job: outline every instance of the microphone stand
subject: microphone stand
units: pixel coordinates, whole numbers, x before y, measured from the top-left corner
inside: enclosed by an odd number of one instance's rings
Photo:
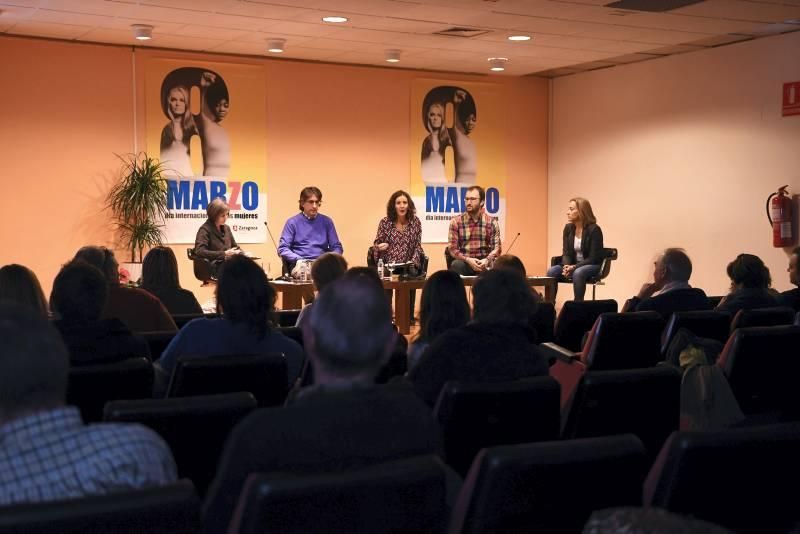
[[[281,276],[276,278],[276,280],[290,281],[289,276],[283,273],[283,261],[280,255],[277,244],[272,234],[267,221],[264,221],[264,226],[266,227],[268,234],[280,261],[281,261],[281,272],[282,272]]]

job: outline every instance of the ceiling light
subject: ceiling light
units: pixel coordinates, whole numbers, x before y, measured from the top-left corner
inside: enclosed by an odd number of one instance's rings
[[[527,41],[531,40],[531,37],[527,35],[512,35],[508,37],[508,40],[513,41]]]
[[[505,70],[505,65],[509,58],[499,57],[488,58],[490,66],[490,70],[496,72],[500,72]]]
[[[138,40],[148,40],[152,39],[152,34],[153,26],[144,24],[135,24],[131,26],[134,36]]]
[[[347,17],[339,16],[325,16],[327,17],[322,17],[322,21],[324,22],[333,23],[341,23],[348,22],[349,19]]]
[[[280,53],[284,52],[285,44],[287,39],[278,38],[274,39],[267,39],[267,51],[273,53]]]
[[[385,62],[396,63],[400,62],[400,57],[401,51],[397,49],[386,49],[385,52]]]

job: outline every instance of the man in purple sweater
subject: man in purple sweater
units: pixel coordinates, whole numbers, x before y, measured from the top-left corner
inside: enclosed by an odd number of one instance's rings
[[[322,202],[322,194],[319,188],[313,186],[304,188],[300,194],[299,205],[300,213],[288,219],[281,234],[278,251],[282,259],[287,262],[291,273],[294,278],[298,277],[303,265],[311,262],[322,254],[329,252],[343,253],[343,249],[338,237],[334,224],[331,218],[318,213]]]

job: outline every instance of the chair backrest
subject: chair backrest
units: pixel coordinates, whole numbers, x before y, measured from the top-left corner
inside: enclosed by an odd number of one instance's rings
[[[730,333],[739,328],[766,326],[791,325],[794,321],[795,311],[789,307],[768,307],[770,308],[744,309],[738,311],[731,322],[730,329]]]
[[[133,422],[143,424],[158,433],[169,446],[177,465],[179,477],[191,479],[200,496],[204,495],[216,472],[217,466],[226,438],[235,425],[257,407],[257,402],[251,393],[241,392],[228,394],[164,399],[150,399],[131,401],[115,401],[107,403],[104,410],[104,420],[108,422]]]
[[[213,272],[208,260],[198,257],[195,253],[195,248],[187,248],[187,257],[193,262],[193,272],[195,277],[202,282],[207,282],[213,278]]]
[[[611,262],[618,258],[618,249],[614,248],[604,248],[602,253],[603,255],[603,259],[600,266],[600,270],[597,276],[590,281],[592,283],[597,283],[603,280],[610,274]]]
[[[421,271],[418,277],[423,279],[427,278],[427,275],[429,263],[429,256],[423,250],[421,254],[422,254],[421,267]]]
[[[197,532],[200,526],[200,501],[190,481],[182,480],[174,484],[132,491],[115,492],[105,495],[53,502],[19,505],[4,508],[0,516],[0,534],[73,534],[89,532],[100,533],[137,534],[143,533],[186,534]]]
[[[442,427],[444,440],[446,462],[463,476],[467,471],[477,453],[485,447],[557,439],[560,425],[560,388],[558,382],[551,377],[547,376],[509,382],[476,384],[448,382],[443,387],[433,413]]]
[[[562,437],[568,439],[630,433],[637,435],[648,451],[650,459],[654,458],[668,436],[679,428],[681,373],[671,366],[660,366],[647,369],[608,371],[590,371],[583,375],[565,415]]]
[[[208,356],[196,356],[186,355],[179,357],[172,375],[167,392],[167,397],[180,397],[238,392],[245,391],[253,394],[260,406],[279,406],[284,402],[287,391],[287,364],[283,353],[271,353],[269,354],[239,354]]]
[[[650,471],[644,487],[644,504],[713,522],[741,533],[794,532],[798,522],[797,492],[790,489],[796,486],[800,469],[800,423],[743,428],[721,431],[687,432],[674,433],[668,440]]]
[[[304,346],[303,336],[302,329],[293,325],[287,326],[278,327],[274,330],[281,333],[287,337],[295,341],[302,346]]]
[[[454,510],[450,530],[452,534],[494,532],[579,532],[593,510],[615,506],[631,505],[636,506],[641,504],[641,486],[646,472],[645,451],[641,441],[632,434],[608,437],[494,447],[483,450],[475,460],[463,485]]]
[[[449,269],[451,265],[455,258],[452,255],[449,249],[449,246],[446,246],[444,250],[444,254],[445,258],[446,266]]]
[[[697,310],[695,311],[688,311],[674,312],[669,319],[661,337],[662,356],[665,356],[670,343],[678,331],[684,327],[696,336],[715,340],[724,344],[729,336],[731,318],[729,314],[712,310]]]
[[[664,324],[663,318],[655,311],[646,312],[604,313],[598,317],[590,332],[582,352],[582,361],[586,364],[588,369],[597,370],[630,369],[650,367],[657,364],[661,359],[661,335]]]
[[[369,267],[376,268],[377,264],[374,258],[374,246],[370,246],[367,251],[366,261],[366,265]]]
[[[113,400],[130,399],[140,399],[152,397],[154,374],[152,364],[147,358],[139,357],[111,363],[72,367],[69,372],[67,395],[67,404],[74,405],[80,409],[82,417],[85,422],[96,422],[102,420],[103,408],[106,403]]]
[[[740,328],[732,333],[716,364],[721,367],[742,410],[746,415],[774,413],[786,416],[800,412],[800,389],[797,384],[800,373],[800,359],[797,354],[800,343],[800,326],[781,326]]]
[[[274,310],[272,313],[273,323],[279,327],[294,327],[302,310],[300,309],[291,309],[287,310]]]
[[[793,324],[797,326],[800,326],[800,312],[798,312],[795,317]]]
[[[137,334],[147,342],[149,349],[151,360],[155,361],[159,359],[164,350],[176,335],[176,331],[152,331],[150,332],[141,332]]]
[[[554,303],[546,302],[539,302],[535,311],[530,320],[531,326],[536,334],[536,343],[540,343],[553,342],[556,316]]]
[[[554,339],[555,343],[574,352],[580,352],[584,335],[591,329],[597,318],[602,313],[619,311],[616,300],[607,300],[581,301],[566,301],[561,308],[555,323]]]
[[[721,296],[708,296],[709,306],[712,309],[716,308],[722,300],[725,297],[720,295]]]
[[[436,456],[425,456],[381,464],[344,473],[297,476],[275,473],[250,475],[242,492],[228,532],[234,534],[323,532],[376,533],[402,532],[439,533],[446,529],[448,514],[446,503],[445,477],[446,469]]]

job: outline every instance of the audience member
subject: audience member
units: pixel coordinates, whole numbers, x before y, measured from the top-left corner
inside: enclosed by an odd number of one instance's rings
[[[135,335],[117,318],[99,319],[106,302],[108,289],[105,277],[97,268],[80,260],[76,260],[64,266],[55,278],[50,298],[50,305],[57,319],[54,324],[61,334],[70,354],[71,365],[82,365],[120,361],[131,357],[150,356],[149,348],[145,340]]]
[[[269,326],[269,316],[274,310],[276,295],[263,270],[253,260],[241,255],[234,255],[223,263],[216,289],[217,309],[221,317],[212,319],[204,318],[195,319],[186,324],[169,344],[156,364],[156,393],[164,392],[179,356],[189,355],[198,357],[229,354],[284,353],[288,370],[288,386],[294,383],[301,371],[305,357],[300,345]]]
[[[741,254],[727,266],[727,273],[731,281],[731,292],[723,298],[716,308],[720,311],[725,311],[734,316],[739,310],[779,306],[779,302],[771,288],[771,276],[769,270],[758,256],[748,254]]]
[[[480,274],[473,288],[474,321],[466,326],[445,332],[430,345],[409,375],[419,396],[430,406],[434,405],[444,384],[448,381],[482,382],[503,381],[549,374],[548,366],[538,347],[530,342],[529,321],[536,308],[536,302],[533,294],[523,279],[514,271],[499,269]]]
[[[295,473],[337,472],[381,462],[419,455],[440,453],[441,449],[440,431],[429,410],[408,388],[400,385],[374,385],[375,376],[388,358],[394,343],[390,309],[382,290],[365,276],[354,275],[336,281],[324,289],[316,300],[304,327],[305,345],[314,370],[315,384],[303,389],[285,407],[261,409],[250,415],[234,429],[223,452],[217,476],[209,491],[204,511],[205,529],[209,532],[225,532],[244,482],[250,473],[281,471]]]
[[[413,368],[418,362],[421,356],[431,343],[446,331],[466,325],[470,318],[470,310],[464,286],[459,275],[452,271],[438,271],[426,280],[422,292],[420,315],[420,330],[412,345],[408,348],[408,365],[409,369]]]
[[[555,315],[555,309],[553,305],[544,306],[538,305],[542,300],[542,295],[537,291],[530,287],[530,289],[537,303],[536,310],[530,315],[529,324],[529,329],[530,341],[536,343],[540,343],[552,340],[554,327]],[[507,269],[517,273],[524,279],[527,280],[527,272],[523,263],[520,258],[514,255],[505,254],[498,257],[494,265],[493,269]]]
[[[800,259],[800,247],[796,247],[792,252],[789,261],[789,265],[787,270],[789,273],[789,279],[790,283],[796,286],[794,289],[783,292],[779,297],[779,301],[781,305],[791,307],[797,311],[800,311],[800,266],[798,266],[798,259]]]
[[[320,292],[329,284],[343,276],[347,270],[348,266],[344,257],[336,253],[331,252],[320,255],[313,263],[311,269],[311,275],[315,289]],[[309,303],[304,306],[299,315],[296,322],[296,326],[301,327],[303,323],[306,319],[313,303]]]
[[[689,311],[710,309],[709,299],[702,289],[690,287],[689,282],[692,271],[692,264],[690,259],[683,249],[675,248],[667,248],[663,252],[654,263],[653,282],[644,284],[638,294],[629,301],[627,307],[622,311],[656,311],[665,318],[669,318],[675,311]]]
[[[71,499],[175,482],[176,467],[168,447],[155,433],[139,425],[109,424],[83,425],[77,408],[64,406],[69,366],[67,351],[56,330],[44,320],[24,308],[8,304],[0,306],[0,401],[0,505]]]
[[[177,261],[174,252],[168,247],[159,246],[150,250],[144,258],[142,268],[142,282],[141,287],[157,297],[172,315],[181,314],[203,314],[202,309],[193,293],[180,287]]]
[[[524,265],[520,258],[514,255],[508,254],[498,256],[492,268],[499,269],[510,269],[520,274],[523,278],[527,278],[527,273]]]
[[[131,330],[135,332],[164,331],[176,331],[177,327],[174,321],[159,299],[143,289],[124,286],[120,285],[119,276],[119,266],[113,252],[105,247],[87,246],[81,248],[76,254],[74,259],[80,259],[96,267],[104,274],[109,289],[105,307],[100,318],[118,318]]]
[[[48,306],[40,284],[36,276],[31,270],[24,266],[16,264],[11,264],[0,267],[0,301],[10,301],[30,309],[42,318],[48,318]]]

